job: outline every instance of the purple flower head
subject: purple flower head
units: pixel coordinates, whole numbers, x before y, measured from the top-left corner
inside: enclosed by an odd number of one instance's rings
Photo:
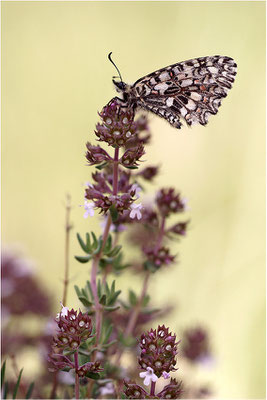
[[[200,361],[209,356],[209,344],[207,332],[201,327],[196,327],[196,328],[185,330],[182,342],[182,351],[184,356],[192,362],[196,362]]]
[[[112,160],[111,159],[111,158],[105,150],[103,149],[98,145],[96,146],[90,144],[92,143],[87,142],[86,147],[87,147],[86,158],[90,166],[100,164],[103,162]]]
[[[187,227],[189,223],[189,221],[185,221],[187,222],[181,222],[177,223],[170,228],[169,227],[168,232],[175,233],[173,234],[185,236],[186,235]]]
[[[143,144],[139,144],[137,147],[126,150],[120,160],[120,164],[126,167],[132,167],[137,165],[137,163],[140,159],[145,153],[145,152]]]
[[[150,368],[152,369],[154,374],[158,377],[162,376],[164,371],[166,373],[177,370],[175,369],[176,362],[175,358],[177,354],[177,348],[176,335],[172,335],[169,331],[170,330],[163,325],[158,327],[156,331],[152,329],[149,332],[142,334],[139,342],[141,353],[138,361],[142,369],[146,371]]]
[[[124,393],[128,399],[142,399],[149,398],[149,396],[147,392],[140,386],[135,383],[136,382],[128,381],[129,382],[124,381],[125,388]]]
[[[143,169],[143,170],[138,173],[138,175],[142,177],[144,179],[150,181],[158,174],[159,167],[157,166],[150,166]]]
[[[100,362],[98,361],[94,361],[96,362],[88,362],[78,368],[76,371],[79,376],[82,377],[87,376],[85,375],[89,372],[95,372],[95,373],[103,371],[103,368],[100,367]]]
[[[185,202],[181,197],[179,193],[175,193],[175,189],[173,188],[164,188],[166,189],[161,189],[158,193],[156,197],[156,202],[159,210],[162,215],[162,216],[166,217],[170,215],[172,213],[176,213],[181,212],[185,210]]]
[[[164,387],[162,391],[157,394],[158,398],[165,399],[180,399],[183,392],[182,387],[182,382],[177,382],[176,379],[174,379],[172,378],[169,384]]]
[[[75,366],[73,362],[66,356],[64,356],[63,354],[53,353],[52,353],[47,356],[47,360],[49,364],[48,370],[51,372],[53,372],[57,370],[68,369],[73,369]]]
[[[65,306],[62,311],[56,319],[57,324],[59,329],[53,339],[54,346],[58,348],[65,349],[73,350],[79,348],[80,344],[85,341],[90,337],[92,337],[92,324],[91,319],[88,314],[80,312],[78,313],[72,309],[67,311]]]
[[[153,248],[143,248],[143,250],[148,260],[154,264],[156,268],[160,268],[163,265],[168,265],[172,263],[174,261],[175,257],[170,254],[170,250],[166,247],[160,247],[159,249]]]
[[[102,122],[97,124],[95,133],[99,141],[104,141],[110,145],[115,147],[119,147],[124,146],[127,141],[132,137],[136,135],[138,127],[133,123],[134,115],[132,108],[124,109],[117,103],[115,97],[105,106],[99,115],[101,116]]]

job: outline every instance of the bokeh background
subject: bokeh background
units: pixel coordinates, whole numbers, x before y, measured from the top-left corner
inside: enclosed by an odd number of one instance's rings
[[[111,50],[126,82],[130,83],[159,68],[194,57],[219,54],[232,56],[239,66],[236,82],[216,117],[211,117],[207,127],[196,126],[177,131],[155,116],[150,116],[153,143],[147,150],[147,164],[161,164],[161,173],[156,184],[149,187],[150,196],[159,186],[176,186],[188,200],[191,223],[187,238],[178,245],[179,264],[153,278],[150,289],[157,307],[170,301],[177,305],[177,311],[163,321],[175,331],[196,323],[204,324],[210,331],[215,358],[214,367],[207,372],[208,379],[219,398],[265,398],[265,124],[265,2],[99,2],[8,2],[2,1],[2,221],[3,243],[14,248],[35,261],[38,274],[57,303],[62,297],[64,246],[64,202],[66,193],[70,193],[74,207],[71,219],[74,225],[71,240],[71,274],[73,283],[82,285],[88,276],[88,265],[77,264],[72,256],[80,253],[74,233],[101,229],[97,218],[85,220],[79,204],[83,203],[83,182],[90,180],[91,169],[85,165],[85,141],[94,141],[94,128],[98,118],[97,112],[115,95],[111,80],[116,71],[106,57]],[[71,286],[67,306],[79,306],[76,296]],[[118,282],[123,290],[129,286],[129,274]],[[139,291],[139,279],[131,276],[131,284]],[[24,373],[28,374],[32,366],[29,362]]]

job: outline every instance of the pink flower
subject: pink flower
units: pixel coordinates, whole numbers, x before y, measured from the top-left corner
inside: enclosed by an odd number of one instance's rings
[[[151,382],[155,382],[159,379],[158,378],[154,373],[154,371],[151,367],[147,367],[147,371],[145,372],[141,372],[139,375],[140,377],[144,379],[144,385],[148,386]]]

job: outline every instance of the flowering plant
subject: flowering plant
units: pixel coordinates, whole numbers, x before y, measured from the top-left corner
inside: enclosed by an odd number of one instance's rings
[[[46,341],[48,371],[54,375],[49,397],[55,398],[61,395],[70,398],[75,394],[75,398],[156,398],[206,397],[209,392],[206,388],[189,385],[177,378],[177,355],[189,365],[198,362],[209,356],[209,347],[206,331],[200,327],[186,330],[181,336],[181,344],[165,325],[161,325],[144,333],[145,325],[151,325],[171,311],[172,305],[163,306],[161,310],[155,309],[149,295],[149,285],[152,275],[166,273],[177,260],[177,252],[171,245],[171,241],[177,241],[186,236],[189,220],[181,217],[187,210],[187,201],[174,187],[163,187],[158,190],[153,200],[145,200],[145,183],[154,180],[159,171],[159,166],[150,165],[139,168],[144,161],[145,149],[152,138],[146,116],[135,118],[133,109],[123,108],[115,98],[110,101],[99,114],[101,122],[96,125],[95,135],[98,142],[103,142],[109,147],[87,143],[85,155],[88,165],[95,168],[90,181],[86,183],[84,195],[84,218],[92,218],[97,211],[104,223],[103,232],[99,237],[95,232],[88,232],[84,235],[76,234],[82,253],[75,257],[78,262],[84,264],[90,263],[91,275],[83,287],[75,286],[76,293],[83,307],[82,311],[67,308],[68,268],[68,246],[71,228],[70,219],[71,204],[69,198],[66,205],[66,262],[62,308],[55,319],[50,335],[54,339]],[[127,297],[117,286],[116,280],[110,278],[128,270],[140,275],[142,281],[140,293],[130,289]],[[134,260],[128,258],[122,244],[125,239],[136,249]],[[139,360],[126,368],[125,355],[130,353]],[[68,384],[62,382],[62,372],[69,377]],[[49,388],[49,375],[42,378]],[[141,377],[143,384],[139,382]]]

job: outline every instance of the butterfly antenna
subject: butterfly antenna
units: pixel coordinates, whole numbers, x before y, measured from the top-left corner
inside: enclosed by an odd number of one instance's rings
[[[113,64],[117,71],[119,75],[119,77],[121,81],[122,82],[123,82],[122,77],[118,68],[111,58],[111,56],[112,52],[111,51],[108,55],[108,58],[112,64]]]

